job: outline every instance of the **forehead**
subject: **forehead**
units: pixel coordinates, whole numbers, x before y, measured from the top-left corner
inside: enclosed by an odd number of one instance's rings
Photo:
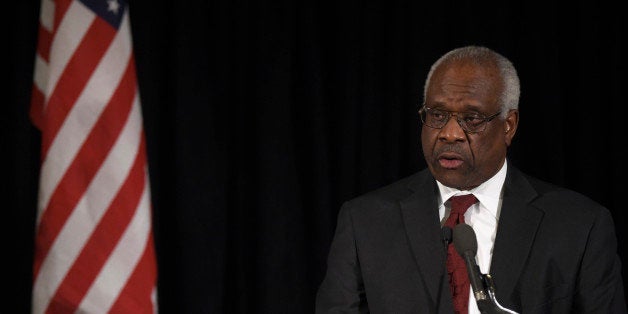
[[[466,61],[452,61],[442,64],[434,71],[427,90],[426,97],[426,104],[441,106],[454,110],[466,109],[491,110],[496,110],[499,106],[498,102],[502,87],[500,76],[497,67],[493,64],[479,64]]]

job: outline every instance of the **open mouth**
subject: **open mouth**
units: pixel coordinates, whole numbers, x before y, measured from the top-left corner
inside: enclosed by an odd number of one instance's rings
[[[456,169],[461,166],[464,162],[461,156],[457,154],[453,153],[443,153],[438,157],[438,161],[441,167],[445,168],[446,169]]]
[[[442,167],[448,169],[455,169],[461,166],[463,162],[462,160],[458,159],[448,159],[442,158],[438,160],[440,161],[439,162]]]

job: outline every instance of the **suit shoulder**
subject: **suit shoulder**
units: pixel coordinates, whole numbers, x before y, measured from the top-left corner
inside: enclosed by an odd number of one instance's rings
[[[605,212],[609,211],[604,206],[589,197],[579,192],[548,182],[526,175],[526,178],[538,193],[538,198],[532,203],[546,211],[568,211],[570,215],[580,213],[587,216],[595,216],[599,215],[601,211]]]
[[[416,183],[425,180],[429,178],[429,173],[425,172],[428,170],[424,170],[403,178],[384,186],[358,196],[345,202],[343,207],[350,208],[358,208],[362,209],[375,207],[380,208],[387,205],[396,204],[401,200],[405,199],[413,192],[410,186]]]

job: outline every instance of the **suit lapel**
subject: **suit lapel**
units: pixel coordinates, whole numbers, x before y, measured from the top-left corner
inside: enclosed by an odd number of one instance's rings
[[[543,216],[543,212],[529,203],[538,195],[530,184],[519,171],[513,168],[509,168],[507,178],[505,183],[503,200],[494,247],[490,272],[495,282],[497,298],[501,297],[505,300],[509,299],[513,292],[516,283],[522,271],[535,237],[536,232]]]
[[[445,252],[443,244],[439,221],[435,180],[425,171],[413,181],[407,186],[415,192],[405,199],[400,201],[401,210],[405,227],[412,251],[425,284],[434,304],[438,306],[438,302],[437,298],[441,293],[445,261]]]

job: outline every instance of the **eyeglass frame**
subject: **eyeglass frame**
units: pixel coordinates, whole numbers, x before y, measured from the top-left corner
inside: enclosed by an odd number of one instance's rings
[[[468,134],[474,134],[484,132],[489,122],[503,112],[501,110],[491,115],[483,117],[474,117],[482,120],[483,129],[476,131],[470,131],[466,129],[467,124],[462,122],[459,118],[458,114],[463,113],[472,113],[470,112],[463,112],[451,111],[433,108],[428,107],[424,104],[419,111],[420,120],[425,126],[436,129],[441,129],[446,126],[449,121],[451,117],[455,115],[456,121],[463,131]],[[447,114],[446,119],[441,127],[437,127],[429,125],[425,122],[426,116],[424,119],[423,113],[427,113],[428,110],[438,110]],[[477,115],[484,116],[484,114],[480,113],[476,113]]]

